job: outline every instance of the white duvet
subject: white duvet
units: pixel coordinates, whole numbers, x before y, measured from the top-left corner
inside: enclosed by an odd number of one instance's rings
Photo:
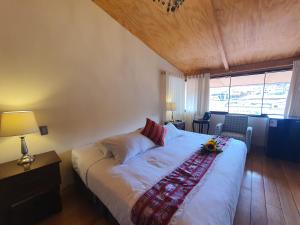
[[[140,196],[149,189],[161,179],[170,173],[186,160],[206,142],[211,136],[188,132],[183,132],[183,136],[174,139],[164,146],[152,149],[131,159],[125,164],[117,164],[113,158],[103,158],[99,152],[96,157],[95,153],[80,153],[73,150],[73,165],[76,164],[76,169],[82,179],[91,191],[105,204],[112,214],[121,225],[133,225],[130,219],[131,209]],[[189,193],[184,202],[172,219],[171,224],[182,225],[229,225],[233,223],[234,216],[239,194],[244,168],[247,151],[246,145],[242,142],[231,138],[224,152],[218,155],[215,161],[206,174],[195,188]]]

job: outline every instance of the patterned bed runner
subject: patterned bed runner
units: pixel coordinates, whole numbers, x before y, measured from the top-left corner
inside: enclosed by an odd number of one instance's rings
[[[187,160],[172,172],[161,180],[140,197],[133,207],[131,213],[131,220],[136,225],[167,225],[180,206],[183,202],[185,198],[189,193],[200,181],[212,164],[217,155],[213,153],[209,154],[202,154],[200,150],[196,152]],[[227,143],[230,138],[216,136],[212,138],[218,142],[219,149],[222,149]]]

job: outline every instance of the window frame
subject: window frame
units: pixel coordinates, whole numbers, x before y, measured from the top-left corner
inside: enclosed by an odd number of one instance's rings
[[[227,112],[225,111],[209,111],[213,114],[218,115],[224,115],[229,114],[230,103],[231,95],[230,96],[231,90],[231,83],[232,85],[231,79],[234,77],[248,76],[255,75],[264,74],[263,93],[262,100],[261,98],[262,102],[260,109],[261,113],[259,115],[251,114],[233,113],[231,114],[245,115],[253,117],[266,117],[269,115],[267,114],[263,114],[263,106],[265,93],[266,75],[269,73],[284,72],[293,70],[293,67],[289,68],[274,70],[268,70],[251,72],[243,73],[238,73],[230,75],[231,74],[226,75],[218,76],[211,77],[210,79],[216,79],[228,77],[230,78],[229,88],[229,92],[228,107]],[[281,114],[271,114],[274,115],[283,115]]]

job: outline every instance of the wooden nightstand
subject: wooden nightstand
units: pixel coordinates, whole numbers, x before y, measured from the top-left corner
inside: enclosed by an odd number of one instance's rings
[[[61,161],[55,151],[44,153],[36,156],[35,160],[28,169],[24,169],[24,167],[17,165],[17,161],[13,161],[1,164],[0,165],[0,225],[29,225],[33,224],[52,213],[58,212],[62,209],[60,194],[60,189],[61,179],[60,175],[59,164]]]
[[[168,121],[163,123],[165,124],[165,125],[169,123],[169,122],[173,124],[176,128],[181,130],[185,130],[185,122],[183,121]]]

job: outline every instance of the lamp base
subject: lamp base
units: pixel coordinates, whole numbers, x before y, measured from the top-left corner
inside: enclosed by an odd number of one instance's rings
[[[34,156],[27,154],[23,155],[18,161],[18,165],[30,164],[30,163],[34,162],[35,158]]]
[[[171,121],[174,122],[173,112],[172,110],[172,114]]]
[[[30,163],[34,162],[35,158],[35,157],[30,155],[28,152],[29,152],[25,141],[25,137],[23,135],[21,138],[20,136],[21,142],[21,150],[22,156],[18,161],[18,165],[30,164]]]

